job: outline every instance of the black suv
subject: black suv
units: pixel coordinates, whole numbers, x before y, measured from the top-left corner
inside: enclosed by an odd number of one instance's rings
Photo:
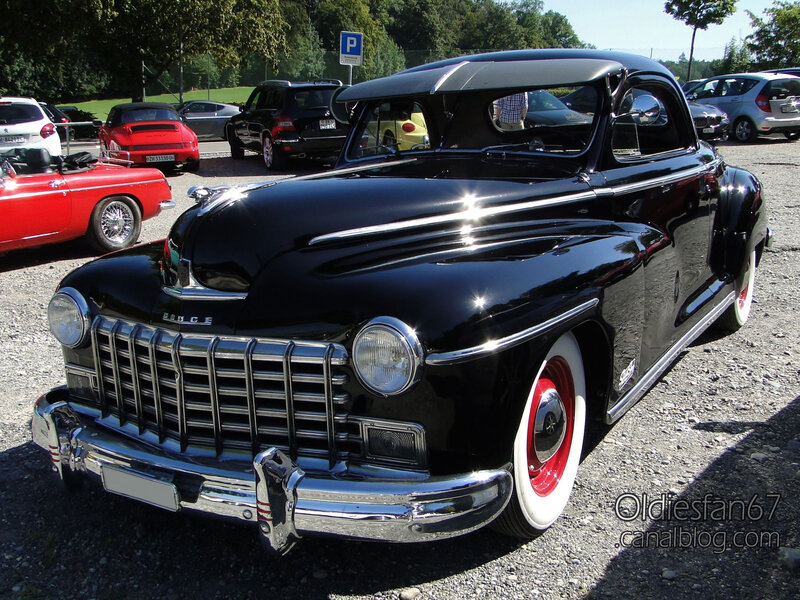
[[[267,170],[285,168],[287,158],[324,157],[335,157],[339,152],[350,128],[335,120],[330,111],[330,99],[336,89],[342,85],[340,80],[329,79],[311,82],[292,82],[281,80],[271,80],[260,83],[252,92],[240,114],[231,117],[226,132],[233,159],[243,158],[245,148],[261,153]]]

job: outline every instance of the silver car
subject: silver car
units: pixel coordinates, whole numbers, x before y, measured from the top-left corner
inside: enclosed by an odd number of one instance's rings
[[[179,115],[201,140],[220,139],[225,139],[225,128],[231,116],[238,114],[241,109],[237,106],[218,102],[197,100],[188,102],[178,109]]]
[[[739,142],[749,142],[759,135],[783,134],[788,140],[796,140],[800,135],[800,77],[782,74],[760,73],[749,73],[718,76],[704,80],[686,91],[687,98],[718,108],[726,113],[731,124],[730,135]]]

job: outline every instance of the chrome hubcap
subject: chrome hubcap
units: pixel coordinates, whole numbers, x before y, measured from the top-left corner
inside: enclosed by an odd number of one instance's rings
[[[534,426],[534,448],[535,456],[542,465],[556,454],[564,441],[566,430],[566,412],[562,399],[556,390],[551,388],[542,393],[536,410]]]
[[[133,215],[130,209],[126,204],[119,202],[113,202],[104,209],[101,219],[101,227],[104,237],[113,242],[121,242],[125,240],[130,236],[134,226],[134,220]]]

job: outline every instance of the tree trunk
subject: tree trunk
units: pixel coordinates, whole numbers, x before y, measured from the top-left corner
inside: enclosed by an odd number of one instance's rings
[[[690,54],[688,64],[687,77],[686,81],[691,80],[691,74],[693,58],[693,52],[697,28],[696,25],[693,29],[693,31],[690,49]]]

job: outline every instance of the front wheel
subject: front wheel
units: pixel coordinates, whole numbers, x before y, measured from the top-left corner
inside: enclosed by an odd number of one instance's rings
[[[511,536],[530,539],[551,525],[563,511],[568,501],[578,469],[583,443],[586,417],[585,380],[581,353],[575,337],[567,332],[557,340],[548,353],[529,392],[513,445],[512,453],[514,488],[509,504],[493,525],[500,532]]]
[[[756,133],[754,125],[749,119],[742,117],[735,122],[733,128],[734,138],[739,142],[744,143],[752,141],[755,137]]]
[[[141,229],[141,212],[137,204],[132,200],[123,196],[113,196],[103,200],[96,205],[91,216],[87,235],[90,242],[96,249],[102,252],[107,252],[128,247],[138,239]]]
[[[232,127],[229,127],[226,131],[227,139],[229,143],[231,155],[232,159],[242,159],[244,156],[244,150],[242,146],[241,142],[236,136]]]
[[[740,329],[748,320],[752,305],[756,264],[756,251],[752,250],[748,256],[741,284],[738,285],[736,291],[736,297],[733,304],[727,308],[717,321],[717,326],[722,329],[729,332],[734,332]]]

